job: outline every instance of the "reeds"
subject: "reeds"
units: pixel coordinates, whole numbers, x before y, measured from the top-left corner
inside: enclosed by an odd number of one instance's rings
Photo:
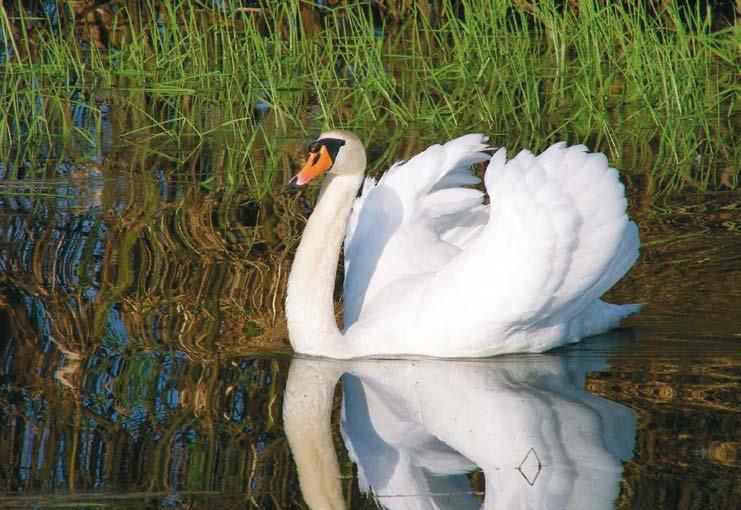
[[[491,133],[493,144],[538,150],[561,138],[605,151],[627,173],[645,174],[657,190],[687,185],[703,189],[720,183],[720,174],[739,158],[737,128],[738,29],[732,24],[717,30],[713,12],[668,1],[649,8],[642,3],[582,0],[562,6],[556,1],[476,0],[444,1],[432,7],[426,2],[328,2],[323,7],[309,2],[261,2],[259,8],[236,1],[209,4],[190,0],[138,2],[123,0],[75,13],[74,3],[57,2],[54,10],[28,11],[20,3],[0,9],[2,71],[0,75],[0,158],[6,178],[65,174],[58,161],[105,155],[105,146],[133,142],[180,162],[204,145],[216,155],[223,153],[222,165],[201,178],[228,184],[247,184],[262,197],[285,169],[278,167],[281,139],[308,136],[324,127],[341,126],[357,130],[378,155],[375,171],[387,166],[397,150],[394,140],[410,136],[425,144],[473,130]],[[736,187],[738,168],[723,183]]]

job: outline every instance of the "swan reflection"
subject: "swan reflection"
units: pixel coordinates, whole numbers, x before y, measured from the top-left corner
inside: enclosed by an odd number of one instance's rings
[[[330,424],[333,390],[338,379],[342,377],[343,400],[340,430],[351,459],[356,463],[360,490],[371,491],[379,505],[387,509],[457,508],[481,508],[480,497],[473,493],[466,473],[478,467],[485,476],[484,508],[516,509],[521,508],[610,508],[618,495],[623,461],[631,458],[636,427],[635,413],[623,405],[595,396],[584,390],[585,373],[605,367],[598,359],[573,356],[533,355],[480,361],[414,360],[370,360],[346,362],[314,359],[294,359],[290,369],[284,404],[284,426],[297,464],[303,495],[310,508],[344,508],[337,458],[334,449]]]

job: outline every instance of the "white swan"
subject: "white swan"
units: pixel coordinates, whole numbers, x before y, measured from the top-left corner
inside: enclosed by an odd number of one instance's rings
[[[349,131],[334,130],[322,133],[311,145],[307,163],[291,182],[299,187],[326,171],[318,202],[307,223],[289,277],[286,304],[289,339],[295,351],[312,355],[345,358],[385,355],[417,355],[441,357],[476,357],[515,352],[539,352],[609,330],[640,305],[612,305],[598,299],[631,268],[638,256],[639,242],[637,226],[627,218],[623,185],[603,154],[590,154],[584,146],[553,145],[537,157],[525,150],[507,162],[504,148],[489,157],[483,135],[469,134],[442,145],[433,145],[407,162],[395,164],[378,182],[367,177],[360,197],[356,198],[367,165],[362,142]],[[339,330],[334,315],[333,294],[336,269],[343,240],[345,244],[344,331]],[[483,192],[465,187],[480,181],[470,173],[470,165],[491,159],[483,179],[492,205],[483,205]]]
[[[340,428],[347,451],[357,466],[358,483],[363,492],[371,491],[379,504],[386,509],[531,509],[539,508],[592,510],[612,507],[618,495],[622,469],[621,463],[632,456],[636,426],[635,412],[624,406],[595,396],[583,389],[585,373],[606,366],[599,360],[587,357],[543,355],[478,361],[424,360],[404,361],[293,359],[284,397],[284,426],[298,469],[301,490],[310,509],[340,509],[345,507],[330,422],[332,398],[336,381],[342,374],[343,400]],[[477,467],[485,473],[484,505],[472,491],[466,473]]]

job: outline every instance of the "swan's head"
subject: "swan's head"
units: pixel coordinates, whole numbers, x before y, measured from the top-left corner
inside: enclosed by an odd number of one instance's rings
[[[326,172],[335,175],[363,175],[366,165],[366,157],[363,145],[359,138],[350,131],[340,130],[330,130],[322,133],[317,140],[313,141],[309,146],[309,153],[306,164],[290,181],[291,186],[303,186],[316,177]]]

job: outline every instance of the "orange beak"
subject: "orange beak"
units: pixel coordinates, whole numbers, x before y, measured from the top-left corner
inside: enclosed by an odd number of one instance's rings
[[[290,183],[293,186],[303,186],[316,177],[330,168],[333,164],[332,159],[327,149],[324,145],[321,145],[319,151],[310,153],[304,166],[291,180]]]

